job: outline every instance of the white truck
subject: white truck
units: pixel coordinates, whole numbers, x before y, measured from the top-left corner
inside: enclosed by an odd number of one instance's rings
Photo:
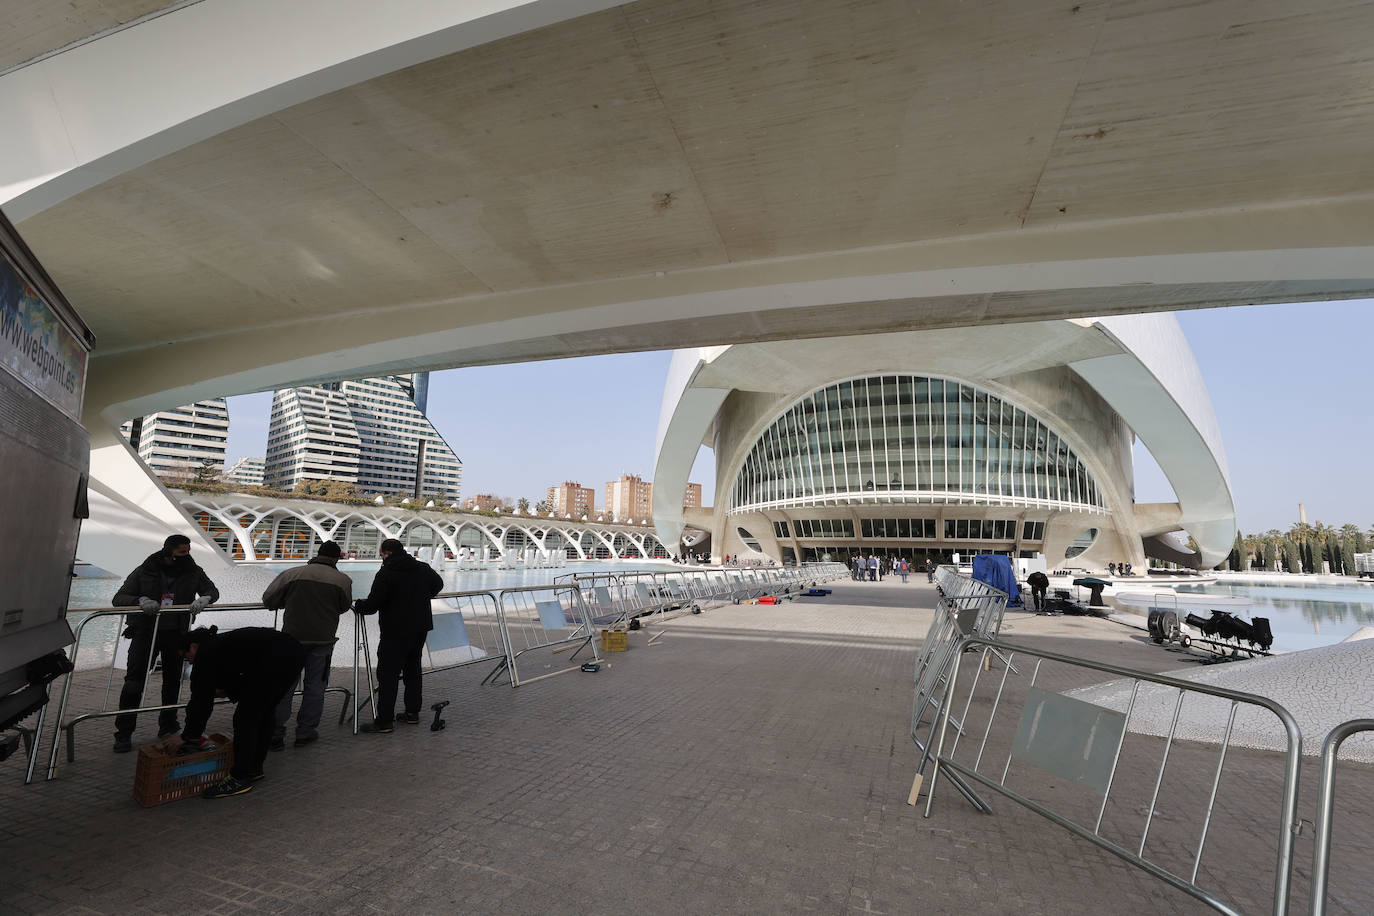
[[[0,583],[0,760],[17,748],[18,732],[5,733],[46,704],[48,683],[70,668],[64,650],[74,638],[65,618],[81,518],[86,517],[89,438],[80,422],[88,356],[95,339],[6,218],[0,213]]]
[[[1360,577],[1368,576],[1374,579],[1374,552],[1358,553],[1354,554],[1354,559],[1356,575]]]

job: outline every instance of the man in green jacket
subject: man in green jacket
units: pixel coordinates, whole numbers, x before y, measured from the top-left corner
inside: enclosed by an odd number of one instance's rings
[[[326,541],[318,548],[317,555],[305,565],[281,572],[263,593],[262,602],[270,611],[285,607],[282,631],[298,640],[306,650],[303,674],[301,703],[297,714],[294,746],[301,747],[317,740],[339,619],[350,607],[352,600],[352,580],[335,567],[342,553],[338,543]],[[290,718],[295,687],[282,697],[275,712],[275,729],[268,746],[273,752],[285,749],[285,725]]]

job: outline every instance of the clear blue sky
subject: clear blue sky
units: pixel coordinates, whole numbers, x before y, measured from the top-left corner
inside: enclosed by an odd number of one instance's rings
[[[1367,353],[1374,348],[1374,301],[1354,301],[1188,311],[1178,317],[1199,361],[1221,425],[1241,527],[1245,533],[1287,527],[1297,520],[1297,503],[1306,502],[1308,520],[1340,525],[1350,521],[1367,529],[1374,521],[1374,460],[1374,367]],[[464,495],[486,492],[538,502],[547,487],[570,478],[597,489],[596,506],[602,506],[605,482],[624,472],[651,478],[660,399],[671,353],[656,352],[441,371],[432,375],[429,415],[464,462]],[[243,455],[263,455],[271,393],[231,398],[230,462]],[[1172,500],[1172,490],[1148,454],[1137,444],[1137,501]],[[709,504],[715,480],[708,451],[702,450],[692,479],[703,484]]]

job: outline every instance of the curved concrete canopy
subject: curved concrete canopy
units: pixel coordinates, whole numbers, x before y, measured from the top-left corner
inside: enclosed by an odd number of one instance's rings
[[[1166,1],[1076,4],[1019,0],[915,10],[896,0],[866,4],[684,2],[395,4],[207,0],[178,8],[0,75],[0,114],[21,127],[0,164],[0,182],[28,240],[98,335],[87,414],[110,421],[158,407],[318,378],[639,349],[1226,304],[1371,295],[1374,254],[1374,99],[1363,92],[1374,23],[1362,4],[1313,3],[1299,11],[1232,0],[1205,0],[1182,14]],[[130,0],[130,12],[162,11],[158,4]]]
[[[773,408],[757,418],[753,428],[764,429],[801,395],[844,378],[916,371],[974,381],[1011,381],[1027,372],[1067,365],[1080,374],[1147,445],[1174,486],[1180,503],[1162,510],[1149,506],[1138,521],[1128,491],[1114,495],[1110,509],[1131,514],[1133,525],[1143,521],[1148,534],[1184,529],[1196,538],[1203,565],[1214,565],[1228,554],[1235,534],[1234,507],[1218,426],[1192,354],[1173,316],[1158,314],[1130,318],[1049,322],[960,331],[941,331],[679,351],[674,356],[662,408],[655,471],[654,519],[662,542],[675,545],[684,525],[684,510],[669,496],[685,487],[700,443],[709,435],[720,407],[732,391],[766,392],[781,396]],[[1095,460],[1092,450],[1080,439],[1074,444],[1100,484],[1114,476]],[[1070,425],[1057,430],[1072,442],[1078,436]]]

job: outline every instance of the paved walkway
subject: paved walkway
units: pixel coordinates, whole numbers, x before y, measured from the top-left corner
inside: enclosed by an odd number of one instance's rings
[[[596,913],[921,913],[1112,914],[1203,912],[1197,902],[1000,799],[992,816],[978,814],[943,783],[930,820],[905,803],[917,760],[909,729],[914,657],[935,602],[932,586],[891,581],[879,584],[838,583],[830,598],[717,608],[669,622],[658,646],[644,645],[659,626],[631,634],[631,649],[598,674],[573,673],[519,688],[478,686],[483,667],[436,675],[427,685],[426,699],[451,699],[446,731],[401,727],[393,736],[358,736],[330,726],[318,744],[269,756],[266,778],[247,796],[213,802],[191,799],[144,811],[131,800],[134,757],[110,755],[107,725],[90,725],[78,739],[79,758],[53,782],[23,787],[20,760],[0,764],[0,892],[5,912]],[[1274,753],[1235,749],[1238,783],[1220,801],[1203,873],[1251,912],[1266,912],[1267,836],[1246,828],[1246,805],[1262,802],[1280,767]],[[1178,663],[1129,630],[1103,621],[1028,616],[1011,613],[1005,637],[1160,670]],[[1374,913],[1374,892],[1364,866],[1374,848],[1371,770],[1353,765],[1344,784],[1332,913]],[[1182,768],[1206,783],[1216,749],[1192,744],[1174,748]],[[1163,811],[1150,843],[1188,847],[1177,811]],[[1300,839],[1293,912],[1303,912],[1311,832]],[[98,702],[103,683],[85,674],[77,692],[87,704]],[[1186,781],[1165,786],[1188,806]],[[228,712],[219,710],[211,724],[227,731]],[[1009,690],[1025,691],[1024,678],[1009,678]],[[1088,684],[1068,677],[1053,690]]]

